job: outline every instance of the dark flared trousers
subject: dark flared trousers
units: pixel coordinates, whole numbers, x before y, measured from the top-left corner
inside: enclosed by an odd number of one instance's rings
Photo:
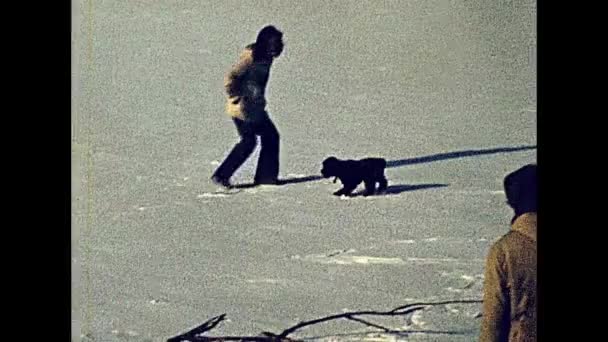
[[[259,121],[253,122],[233,118],[236,127],[241,139],[233,148],[230,153],[214,173],[214,176],[224,179],[229,179],[236,171],[247,159],[255,149],[257,142],[256,136],[260,135],[261,141],[261,149],[255,175],[254,182],[258,184],[271,184],[277,182],[279,170],[279,133],[270,118],[266,117]]]

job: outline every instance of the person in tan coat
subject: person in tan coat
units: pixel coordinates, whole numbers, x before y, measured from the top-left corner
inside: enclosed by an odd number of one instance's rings
[[[234,122],[241,139],[234,147],[224,161],[213,174],[212,181],[226,187],[231,187],[229,179],[251,154],[257,145],[256,136],[261,136],[261,149],[254,180],[254,184],[277,184],[279,169],[279,134],[266,109],[265,89],[269,78],[271,66],[275,58],[279,57],[285,47],[282,38],[283,34],[275,27],[270,25],[265,27],[259,32],[255,43],[248,45],[242,53],[238,62],[228,73],[225,78],[225,88],[227,95],[226,111]]]
[[[483,306],[483,316],[480,335],[480,342],[517,341],[536,341],[537,317],[537,282],[537,166],[530,163],[506,176],[504,186],[508,204],[513,208],[515,215],[511,222],[512,230],[494,243],[490,249],[487,258],[485,272]]]

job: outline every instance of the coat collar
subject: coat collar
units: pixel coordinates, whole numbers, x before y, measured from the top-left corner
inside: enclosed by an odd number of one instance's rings
[[[519,216],[513,221],[512,225],[512,229],[528,237],[536,242],[537,240],[537,213],[533,212],[528,212],[530,213],[525,213]]]

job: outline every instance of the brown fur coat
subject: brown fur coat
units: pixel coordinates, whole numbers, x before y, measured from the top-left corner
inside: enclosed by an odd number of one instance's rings
[[[238,63],[234,65],[225,77],[225,88],[227,95],[226,111],[231,117],[243,120],[248,120],[255,121],[266,115],[265,109],[266,105],[265,90],[269,78],[270,68],[273,61],[255,61],[253,51],[254,45],[250,44],[241,54]]]

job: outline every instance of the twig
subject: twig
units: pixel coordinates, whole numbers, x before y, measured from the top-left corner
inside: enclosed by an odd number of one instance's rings
[[[336,319],[347,318],[354,316],[370,315],[379,316],[390,316],[405,315],[418,310],[425,309],[423,307],[440,305],[462,303],[460,304],[475,303],[481,303],[481,300],[454,300],[450,301],[447,301],[431,303],[414,303],[405,305],[386,312],[370,311],[348,312],[329,316],[309,321],[304,321],[297,324],[296,325],[285,330],[276,336],[282,337],[286,337],[296,331],[306,326],[320,323]]]
[[[226,314],[223,314],[212,318],[195,328],[187,332],[175,337],[169,338],[166,342],[179,342],[183,340],[187,340],[196,339],[198,335],[203,333],[212,329],[225,319]]]
[[[313,320],[309,321],[305,321],[301,322],[296,325],[285,330],[277,335],[280,337],[285,337],[302,328],[306,326],[312,325],[332,320],[340,319],[345,318],[352,318],[352,316],[359,315],[391,316],[404,315],[411,312],[423,309],[425,307],[420,307],[416,308],[412,308],[406,312],[395,312],[391,311],[387,312],[369,311],[350,312],[328,316]]]
[[[347,319],[355,321],[363,324],[369,326],[377,328],[382,330],[385,332],[390,332],[391,330],[391,329],[375,324],[364,320],[359,318],[353,317],[347,317]]]
[[[448,301],[429,303],[421,302],[404,305],[389,311],[367,311],[347,312],[328,316],[308,321],[303,321],[283,331],[279,334],[274,334],[270,332],[264,332],[259,336],[229,336],[217,337],[199,336],[203,333],[212,329],[225,319],[225,314],[213,318],[199,326],[185,333],[167,340],[167,342],[179,342],[186,340],[195,342],[238,341],[264,342],[291,341],[298,341],[287,337],[287,336],[304,327],[332,320],[341,319],[345,319],[354,321],[389,332],[394,331],[376,324],[368,322],[355,316],[394,316],[405,315],[432,306],[451,304],[461,304],[482,303],[482,300],[453,300]]]
[[[295,342],[299,340],[295,340],[287,338],[281,338],[266,336],[230,336],[214,337],[200,336],[196,336],[190,341],[195,342],[210,342],[233,341],[240,341],[263,342]]]
[[[481,303],[484,301],[480,300],[450,300],[452,301],[448,301],[429,303],[413,303],[401,306],[390,311],[393,312],[399,311],[413,306],[434,306],[438,305],[455,304],[464,304],[477,303]]]

